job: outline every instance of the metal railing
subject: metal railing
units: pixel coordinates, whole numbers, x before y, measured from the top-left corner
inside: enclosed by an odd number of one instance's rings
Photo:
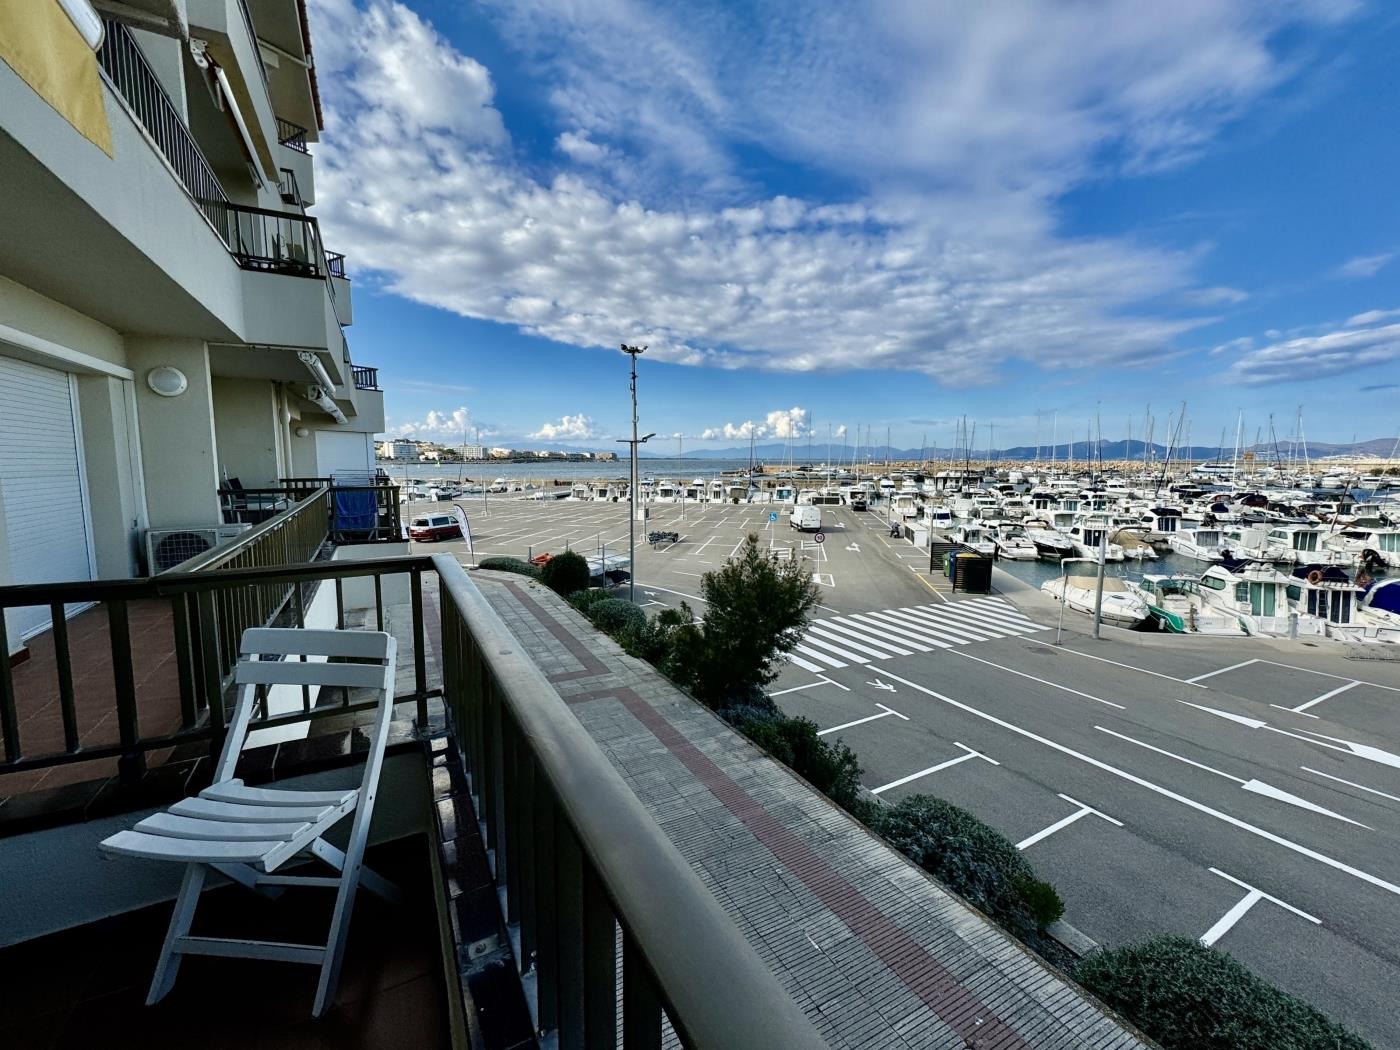
[[[306,139],[307,129],[285,119],[278,117],[276,121],[278,140],[280,144],[299,152],[309,154],[309,148]]]
[[[228,200],[213,170],[137,44],[130,30],[122,23],[106,18],[104,42],[96,57],[116,92],[125,102],[209,222],[218,230],[225,228]]]
[[[386,478],[371,484],[357,484],[331,478],[284,479],[280,487],[249,489],[220,488],[218,492],[225,509],[225,515],[236,521],[246,516],[240,511],[240,503],[247,511],[247,517],[257,518],[263,507],[282,499],[301,500],[309,493],[324,488],[330,489],[327,516],[330,538],[335,542],[388,542],[402,539],[402,516],[398,495],[400,490]],[[359,522],[348,520],[349,507],[337,506],[335,499],[336,493],[372,493],[375,501],[376,515],[373,526],[365,527]]]
[[[677,849],[451,555],[167,574],[145,579],[0,588],[0,608],[39,604],[53,606],[65,748],[57,753],[27,757],[23,752],[8,661],[0,661],[0,727],[5,735],[0,774],[114,756],[127,779],[138,779],[147,752],[199,741],[218,753],[230,713],[219,671],[237,652],[225,650],[221,619],[239,596],[258,586],[335,581],[339,626],[344,626],[341,587],[345,580],[370,577],[375,585],[376,628],[384,629],[383,578],[408,573],[415,688],[395,702],[416,702],[420,726],[426,724],[428,697],[441,694],[491,849],[506,920],[518,935],[517,963],[525,974],[538,1029],[564,1047],[660,1048],[665,1016],[684,1046],[798,1050],[826,1045]],[[83,747],[74,707],[63,603],[101,602],[110,628],[119,743]],[[131,602],[169,601],[174,617],[183,729],[153,738],[140,732],[129,617]],[[427,688],[423,573],[438,574],[441,621],[442,689]],[[253,727],[265,728],[371,709],[378,698],[351,703],[343,690],[341,703],[303,700],[302,710],[269,717],[266,701],[254,712]],[[620,983],[616,946],[619,926],[622,942]],[[6,642],[0,616],[0,652]]]
[[[326,252],[326,257],[328,272],[332,276],[347,280],[349,279],[345,269],[345,255],[342,253]]]
[[[663,1010],[684,1046],[735,1049],[820,1047],[826,1045],[545,677],[453,557],[435,554],[442,614],[443,696],[489,849],[494,850],[496,884],[503,890],[506,920],[519,928],[518,965],[531,972],[536,1026],[543,1035],[556,1033],[560,1047],[661,1047]],[[622,1033],[618,1033],[616,926],[622,926]]]
[[[396,698],[397,702],[416,701],[421,725],[426,719],[426,700],[438,691],[428,689],[423,637],[422,574],[433,567],[426,558],[397,558],[165,573],[147,578],[0,587],[0,608],[47,607],[53,620],[52,644],[64,747],[32,754],[25,752],[12,673],[8,660],[0,660],[0,731],[4,737],[0,765],[0,786],[4,774],[114,757],[124,783],[139,781],[148,752],[208,740],[211,758],[218,753],[232,708],[224,702],[243,629],[273,621],[262,595],[290,590],[291,600],[281,619],[289,626],[305,626],[307,584],[334,581],[337,627],[345,627],[344,579],[374,576],[375,624],[384,628],[383,576],[409,574],[414,642],[414,691]],[[131,616],[135,603],[163,603],[172,629],[181,727],[173,733],[143,733],[140,726],[140,700],[134,669]],[[114,743],[106,732],[96,741],[80,727],[74,690],[72,652],[64,606],[95,603],[106,622],[111,656],[110,677],[118,738]],[[305,690],[301,710],[273,716],[262,703],[254,724],[269,727],[370,708],[374,702],[353,702],[345,691],[339,703],[321,701],[313,708]],[[84,696],[101,690],[104,683],[94,678],[84,683]],[[0,651],[8,652],[4,618],[0,615]],[[42,733],[47,726],[36,717],[35,730]],[[163,688],[163,682],[142,688]]]
[[[377,377],[377,368],[365,366],[352,366],[353,381],[356,388],[366,390],[380,390]]]
[[[225,220],[220,230],[231,253],[242,268],[296,276],[325,278],[328,274],[316,220],[304,215],[230,204],[225,207]]]
[[[295,172],[287,168],[280,168],[278,185],[279,195],[285,203],[304,209],[305,203],[301,196]]]

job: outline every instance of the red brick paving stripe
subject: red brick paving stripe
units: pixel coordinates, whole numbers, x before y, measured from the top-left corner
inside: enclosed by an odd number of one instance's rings
[[[630,688],[624,686],[572,698],[572,703],[614,696],[752,832],[754,836],[874,953],[918,998],[973,1047],[1025,1048],[1029,1046],[1015,1030],[994,1014],[973,994],[961,986],[951,972],[929,954],[927,950],[870,903],[852,884],[832,869],[829,865]]]
[[[554,637],[583,667],[581,671],[563,672],[547,675],[550,681],[559,682],[611,673],[610,669],[604,664],[563,625],[550,615],[519,585],[506,581],[496,581],[506,588]]]
[[[628,686],[595,689],[565,698],[570,705],[611,697],[619,700],[753,835],[874,953],[924,1004],[972,1046],[1015,1048],[1029,1047],[1019,1034],[991,1011],[922,946],[878,909],[673,726]],[[585,670],[548,675],[553,682],[613,673],[572,632],[544,609],[518,585],[504,580],[500,582],[540,624],[583,666]]]

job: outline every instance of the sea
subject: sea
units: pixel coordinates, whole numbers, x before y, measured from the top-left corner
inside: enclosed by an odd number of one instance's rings
[[[612,462],[575,461],[505,462],[474,462],[442,464],[441,468],[425,462],[404,467],[384,465],[394,479],[401,479],[406,471],[408,478],[414,481],[441,479],[456,481],[490,482],[498,477],[523,483],[557,480],[563,482],[598,479],[605,480],[629,478],[630,460],[623,458]],[[638,461],[639,477],[680,481],[716,478],[724,472],[746,470],[749,465],[748,460],[670,458],[643,458]]]

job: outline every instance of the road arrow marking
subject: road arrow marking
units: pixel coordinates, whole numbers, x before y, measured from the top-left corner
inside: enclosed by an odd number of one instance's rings
[[[1368,826],[1320,806],[1300,797],[1274,787],[1256,779],[1246,780],[1219,770],[1101,726],[1094,726],[1097,730],[1143,748],[1217,775],[1240,785],[1243,790],[1315,812],[1369,830],[1374,830]]]
[[[1400,756],[1376,747],[1326,735],[1307,730],[1289,731],[1272,726],[1264,721],[1181,700],[1177,702],[1255,729],[1264,729],[1300,740],[1352,755],[1394,768],[1400,768]]]
[[[873,682],[867,682],[867,684],[877,689],[890,691],[892,692],[896,691],[895,686],[878,679]]]
[[[1264,721],[1181,700],[1177,700],[1177,702],[1194,708],[1256,729],[1261,728],[1267,728],[1268,724]]]

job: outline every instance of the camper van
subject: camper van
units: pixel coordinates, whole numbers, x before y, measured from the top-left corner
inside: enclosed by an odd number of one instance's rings
[[[821,527],[821,512],[819,507],[808,504],[795,505],[790,513],[790,526],[801,531],[819,531]]]

